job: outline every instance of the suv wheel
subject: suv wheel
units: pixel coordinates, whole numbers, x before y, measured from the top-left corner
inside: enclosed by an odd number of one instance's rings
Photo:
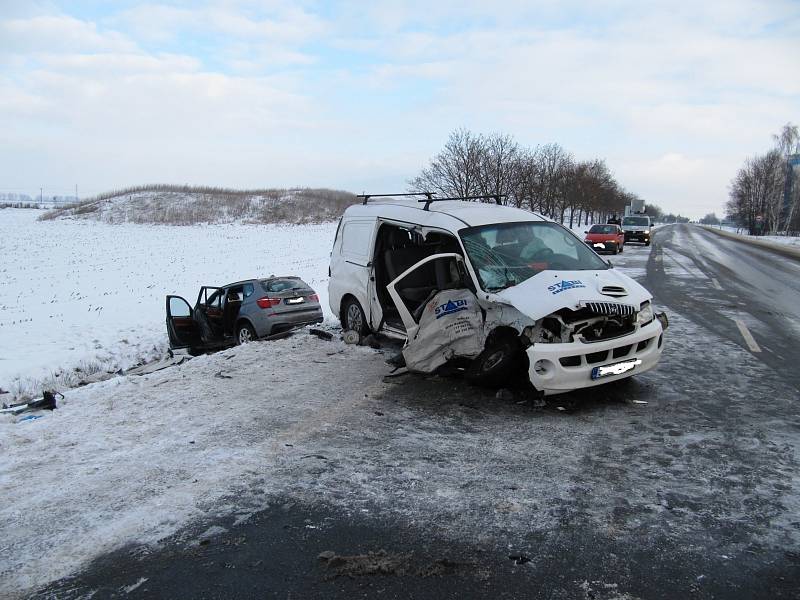
[[[344,302],[342,308],[342,325],[344,330],[351,330],[355,331],[361,335],[369,334],[369,330],[364,312],[359,303],[356,299],[351,297]]]
[[[236,343],[240,345],[248,343],[256,340],[256,334],[254,330],[250,324],[244,323],[237,328],[236,339]]]

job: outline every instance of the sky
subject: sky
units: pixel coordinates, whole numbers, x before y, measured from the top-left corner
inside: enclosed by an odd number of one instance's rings
[[[499,4],[476,0],[339,2],[226,0],[153,2],[0,0],[0,192],[71,194],[77,185],[81,196],[144,183],[200,184],[241,188],[315,186],[376,193],[403,191],[455,129],[510,134],[524,147],[557,142],[579,159],[604,158],[622,186],[668,211],[698,217],[710,212],[722,213],[731,179],[747,157],[767,150],[785,122],[800,123],[800,1],[707,0],[699,2],[508,0]]]

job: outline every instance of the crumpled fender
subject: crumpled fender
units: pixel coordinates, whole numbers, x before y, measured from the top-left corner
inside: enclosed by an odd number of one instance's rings
[[[455,357],[474,358],[484,349],[485,337],[482,311],[475,295],[468,289],[439,290],[426,304],[422,311],[416,333],[406,341],[403,351],[407,369],[428,374]]]

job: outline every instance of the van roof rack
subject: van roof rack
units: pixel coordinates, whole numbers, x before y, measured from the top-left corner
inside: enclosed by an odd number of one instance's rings
[[[497,205],[502,205],[502,199],[507,196],[503,194],[480,195],[439,198],[434,198],[436,192],[415,192],[411,193],[381,194],[365,194],[357,195],[356,197],[363,200],[365,206],[371,198],[400,197],[424,196],[424,199],[419,199],[418,202],[425,202],[424,210],[429,210],[429,207],[432,202],[449,201],[457,201],[480,200],[493,199]]]
[[[413,193],[407,193],[385,194],[365,194],[357,195],[356,198],[363,199],[363,203],[365,206],[370,198],[396,197],[419,196],[426,196],[430,200],[436,192],[415,192]]]
[[[424,200],[419,200],[419,202],[425,202],[424,210],[429,210],[429,207],[432,202],[449,201],[459,201],[478,200],[493,199],[497,205],[502,205],[502,199],[507,196],[503,194],[494,194],[490,195],[463,196],[459,197],[435,198],[429,197]]]

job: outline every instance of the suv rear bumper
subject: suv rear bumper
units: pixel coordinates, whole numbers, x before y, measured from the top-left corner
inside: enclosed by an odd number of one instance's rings
[[[642,373],[656,366],[660,358],[663,346],[663,329],[659,320],[655,318],[652,322],[629,335],[603,342],[591,343],[575,342],[563,344],[535,344],[527,349],[529,361],[529,377],[535,388],[547,395],[562,393],[578,389],[600,385]],[[642,361],[631,370],[619,375],[612,375],[592,380],[591,375],[594,368],[633,360]]]

